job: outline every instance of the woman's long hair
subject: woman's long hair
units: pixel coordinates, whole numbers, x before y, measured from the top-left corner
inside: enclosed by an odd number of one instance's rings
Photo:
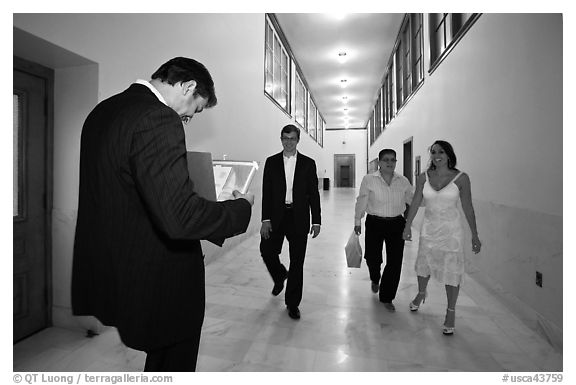
[[[448,169],[459,171],[456,167],[457,162],[457,158],[454,151],[452,146],[449,142],[441,140],[437,140],[429,147],[430,155],[428,170],[432,170],[436,169],[431,155],[432,147],[436,145],[440,146],[444,151],[448,157]]]

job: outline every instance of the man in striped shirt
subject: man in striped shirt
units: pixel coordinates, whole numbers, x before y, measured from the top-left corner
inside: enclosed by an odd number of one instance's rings
[[[379,154],[379,170],[363,177],[356,203],[354,230],[357,235],[361,234],[361,220],[366,212],[367,216],[365,223],[366,228],[365,243],[365,257],[370,275],[372,292],[379,293],[379,299],[389,311],[394,312],[395,308],[392,302],[395,297],[400,279],[403,256],[404,242],[402,235],[405,223],[404,214],[412,200],[413,190],[407,178],[394,172],[396,165],[396,152],[391,149],[382,149]],[[383,261],[382,254],[384,241],[386,246],[386,264],[382,274],[380,269]]]

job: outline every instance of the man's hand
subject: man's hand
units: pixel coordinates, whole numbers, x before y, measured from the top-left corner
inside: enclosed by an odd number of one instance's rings
[[[241,198],[246,199],[252,206],[254,203],[254,195],[251,193],[241,194],[238,190],[234,190],[233,193],[234,198],[237,199]]]
[[[316,238],[319,235],[320,231],[320,225],[312,225],[311,229],[309,234],[313,234],[312,238]]]
[[[360,235],[361,233],[361,225],[357,225],[359,226],[354,226],[354,231],[356,235]]]
[[[272,226],[270,221],[264,221],[266,222],[262,222],[262,224],[260,232],[262,238],[265,239],[269,239],[270,235],[270,234],[272,231]]]
[[[411,226],[405,226],[404,230],[403,231],[402,238],[406,241],[412,241],[412,239]]]

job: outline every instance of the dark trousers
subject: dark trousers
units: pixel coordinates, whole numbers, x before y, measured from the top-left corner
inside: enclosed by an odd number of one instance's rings
[[[195,372],[200,340],[201,328],[198,328],[197,334],[191,339],[186,340],[164,348],[145,352],[147,353],[144,371],[147,372]]]
[[[266,266],[274,282],[279,284],[287,275],[287,280],[285,296],[285,302],[288,307],[298,307],[302,299],[303,283],[303,268],[306,250],[308,235],[307,233],[302,233],[302,229],[295,229],[292,209],[285,209],[283,220],[278,228],[271,232],[268,239],[261,238],[260,249],[261,255]],[[289,244],[289,255],[290,261],[288,271],[280,261],[279,256],[281,252],[283,243],[285,236]]]
[[[379,294],[380,301],[385,302],[391,302],[395,297],[400,279],[402,265],[404,245],[405,242],[402,237],[405,221],[404,217],[400,216],[393,218],[383,218],[371,215],[367,215],[365,226],[366,230],[365,235],[365,255],[366,263],[368,267],[371,281],[375,283],[380,283]],[[384,241],[386,248],[386,264],[381,277],[380,268],[383,261],[382,257],[383,245]]]

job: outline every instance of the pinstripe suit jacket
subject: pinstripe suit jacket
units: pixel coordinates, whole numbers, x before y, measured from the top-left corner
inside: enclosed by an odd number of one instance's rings
[[[90,113],[83,126],[81,140],[79,206],[74,248],[72,283],[72,306],[74,315],[95,315],[103,324],[117,326],[122,342],[135,349],[147,351],[188,339],[191,331],[201,327],[204,316],[204,263],[200,240],[226,238],[245,232],[251,216],[251,205],[244,199],[221,202],[207,201],[196,194],[188,173],[184,131],[178,113],[162,103],[145,85],[133,84],[127,90],[102,102]]]

